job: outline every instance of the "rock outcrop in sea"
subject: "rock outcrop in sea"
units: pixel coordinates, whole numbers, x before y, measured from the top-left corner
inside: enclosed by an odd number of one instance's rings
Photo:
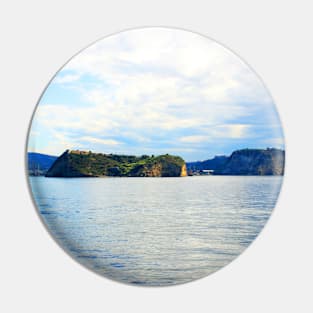
[[[144,155],[140,156],[94,153],[90,151],[66,150],[52,165],[46,174],[46,177],[92,177],[111,176],[134,177],[174,177],[187,176],[187,173],[185,161],[180,157],[167,154],[158,156],[152,156]]]

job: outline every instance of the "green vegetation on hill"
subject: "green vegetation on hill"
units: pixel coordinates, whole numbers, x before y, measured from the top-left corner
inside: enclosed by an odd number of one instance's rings
[[[186,172],[185,163],[183,159],[177,156],[167,155],[156,156],[141,155],[143,156],[121,155],[96,153],[81,151],[69,151],[67,150],[57,159],[46,174],[47,177],[87,177],[110,176],[130,176],[147,177],[151,176],[155,177],[178,176],[186,176]]]
[[[126,175],[135,176],[161,176],[165,177],[174,176],[187,176],[183,173],[186,171],[185,164],[184,160],[180,157],[166,154],[167,155],[162,155],[155,157],[150,157],[146,159],[142,160],[138,162],[133,166],[131,164],[131,168]],[[158,174],[161,173],[161,175]]]

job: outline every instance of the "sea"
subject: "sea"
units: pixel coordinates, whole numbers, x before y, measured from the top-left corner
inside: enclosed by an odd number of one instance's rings
[[[204,277],[215,272],[231,262],[249,246],[261,231],[269,218],[278,198],[282,182],[282,177],[276,176],[190,176],[192,177],[144,178],[126,177],[90,178],[61,178],[29,177],[30,187],[37,210],[46,228],[64,250],[76,260],[89,269],[105,277],[125,283],[147,286],[166,286],[184,283]]]

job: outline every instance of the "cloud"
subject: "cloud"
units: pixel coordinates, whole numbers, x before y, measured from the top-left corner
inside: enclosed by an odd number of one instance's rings
[[[215,133],[215,137],[234,138],[244,138],[249,136],[249,130],[251,127],[251,125],[237,124],[230,124],[226,125],[219,125],[213,132]]]
[[[198,143],[208,141],[209,137],[207,136],[198,135],[198,136],[196,135],[194,136],[186,136],[179,138],[179,141],[186,143]]]
[[[206,131],[208,135],[192,135],[180,137],[179,140],[180,142],[193,144],[196,143],[196,144],[204,142],[210,142],[216,139],[226,138],[230,139],[239,139],[246,138],[250,136],[249,130],[251,127],[251,125],[237,124],[229,124],[227,125],[219,125],[210,127],[210,129]]]
[[[96,106],[84,107],[86,108],[78,107],[71,107],[64,105],[58,105],[48,104],[46,105],[38,106],[34,120],[34,122],[52,130],[63,132],[83,131],[92,133],[101,132],[104,134],[113,128],[117,123],[110,118],[110,114],[108,114],[107,110],[102,110]]]
[[[87,149],[98,149],[105,148],[130,153],[134,151],[147,150],[157,153],[161,151],[179,151],[191,153],[189,145],[193,147],[194,155],[207,150],[206,143],[215,141],[215,148],[221,141],[225,145],[226,139],[230,145],[239,140],[255,139],[255,143],[264,144],[263,132],[279,122],[270,96],[257,76],[235,55],[210,39],[188,32],[163,28],[149,28],[133,30],[111,36],[89,47],[73,58],[56,76],[52,83],[54,92],[58,94],[58,103],[48,91],[38,107],[33,124],[32,129],[41,134],[37,137],[36,147],[61,149],[75,147],[87,147]],[[57,136],[63,133],[63,139]],[[257,125],[267,125],[258,128]]]
[[[88,136],[84,136],[80,138],[80,140],[81,142],[94,143],[103,145],[107,145],[111,146],[120,145],[121,143],[121,142],[111,139],[102,139]]]

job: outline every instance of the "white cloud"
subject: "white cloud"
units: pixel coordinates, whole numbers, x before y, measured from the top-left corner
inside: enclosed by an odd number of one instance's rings
[[[249,131],[251,129],[251,125],[237,124],[228,124],[224,125],[211,126],[208,130],[208,128],[203,132],[207,135],[192,135],[180,137],[179,141],[183,143],[194,144],[211,142],[215,139],[219,139],[223,138],[234,139],[247,138],[251,135]]]
[[[251,127],[251,125],[239,124],[230,124],[226,125],[221,125],[217,126],[214,130],[215,137],[234,138],[244,138],[249,136],[249,131]]]
[[[110,118],[110,113],[109,115],[106,109],[103,113],[100,108],[93,106],[83,108],[79,107],[69,107],[65,105],[57,105],[49,104],[47,105],[42,105],[37,107],[36,114],[34,120],[34,124],[38,124],[55,131],[84,131],[92,133],[97,132],[101,132],[105,134],[115,126],[118,124]]]
[[[186,144],[201,144],[213,139],[227,138],[231,139],[250,138],[253,134],[251,125],[241,121],[250,117],[266,119],[274,113],[270,96],[257,76],[238,57],[215,42],[194,33],[164,28],[149,28],[134,30],[108,37],[84,50],[70,61],[55,78],[53,82],[78,94],[84,105],[76,106],[75,102],[71,103],[55,103],[48,98],[38,107],[32,127],[34,131],[46,130],[56,142],[50,144],[62,146],[69,145],[84,146],[88,144],[107,145],[118,148],[123,141],[123,136],[144,146],[176,140],[186,148]],[[54,135],[61,132],[66,135],[62,140]],[[187,134],[192,128],[192,135]]]
[[[121,143],[121,142],[111,139],[102,139],[88,136],[84,136],[80,138],[80,140],[81,142],[94,143],[103,145],[107,145],[111,146],[120,145]]]
[[[196,135],[192,136],[185,136],[180,138],[179,141],[186,143],[194,143],[205,142],[209,140],[209,137],[207,136],[197,135],[199,136]]]

